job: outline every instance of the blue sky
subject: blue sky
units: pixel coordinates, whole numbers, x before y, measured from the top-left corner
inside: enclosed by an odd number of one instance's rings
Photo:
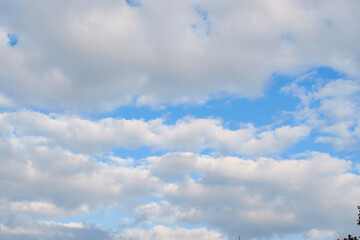
[[[17,45],[18,41],[18,37],[17,35],[8,33],[7,35],[9,40],[8,43],[11,47],[15,47],[13,46]]]
[[[161,0],[85,1],[80,0],[48,3],[6,0],[0,2],[0,151],[1,156],[0,183],[0,239],[66,239],[151,240],[206,239],[221,240],[244,239],[305,240],[336,239],[339,235],[359,234],[356,221],[360,195],[360,163],[358,147],[360,143],[360,52],[358,46],[360,40],[358,3],[353,1],[326,1],[312,2],[291,0],[271,1],[169,1]]]

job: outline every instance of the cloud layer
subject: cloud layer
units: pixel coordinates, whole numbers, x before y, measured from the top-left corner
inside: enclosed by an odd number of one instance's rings
[[[8,175],[1,173],[4,183],[1,187],[12,191],[3,191],[2,200],[1,233],[11,237],[28,236],[36,239],[45,234],[65,234],[66,230],[61,230],[65,225],[57,225],[40,222],[23,222],[23,216],[58,218],[62,216],[75,216],[95,212],[108,205],[118,206],[118,211],[124,208],[135,214],[129,220],[124,231],[114,232],[95,227],[85,227],[86,235],[91,233],[91,229],[114,239],[176,239],[184,237],[206,239],[224,239],[240,235],[247,238],[269,238],[277,236],[282,237],[295,233],[317,237],[316,233],[322,232],[334,236],[334,229],[341,232],[354,230],[353,221],[355,216],[353,208],[360,196],[360,177],[353,171],[351,162],[322,153],[310,152],[291,159],[276,160],[262,157],[256,160],[248,160],[235,157],[217,157],[178,152],[147,159],[146,169],[138,169],[131,166],[119,166],[111,162],[96,165],[96,169],[92,168],[75,170],[71,173],[61,173],[61,169],[53,173],[51,163],[39,165],[35,155],[22,166],[20,160],[11,162],[18,165],[16,172],[6,169]],[[189,230],[176,227],[176,223],[197,226],[205,223],[210,229],[218,229],[227,236],[205,229]],[[156,201],[143,204],[135,200],[149,197],[161,198],[162,202]],[[175,227],[154,226],[152,230],[140,227],[146,224],[171,224]],[[72,160],[66,167],[76,167],[76,156],[71,156]],[[48,161],[59,161],[47,153]],[[81,226],[76,223],[74,235]],[[125,199],[132,199],[132,204],[127,203]],[[17,150],[19,155],[25,154]],[[44,239],[53,239],[48,236]]]
[[[344,216],[351,216],[360,193],[358,185],[360,180],[359,176],[348,172],[351,168],[351,162],[332,157],[327,154],[312,152],[291,160],[276,160],[269,158],[260,158],[256,161],[240,159],[236,157],[225,157],[215,158],[207,156],[197,156],[191,153],[175,153],[149,159],[151,166],[151,172],[162,179],[176,182],[168,184],[164,189],[164,198],[176,206],[178,211],[175,215],[183,221],[190,223],[205,222],[211,226],[219,228],[232,236],[241,235],[249,238],[262,236],[268,239],[274,232],[275,225],[277,234],[286,235],[295,232],[299,233],[308,231],[314,228],[325,230],[337,229],[341,224],[343,229],[353,225],[352,219]],[[155,215],[157,211],[148,213],[151,219]],[[322,229],[326,226],[331,229]]]
[[[202,103],[211,97],[224,92],[238,96],[256,97],[261,95],[273,73],[296,74],[313,67],[326,65],[353,76],[359,76],[359,53],[356,46],[360,40],[357,11],[359,2],[353,1],[321,1],[313,2],[288,0],[272,1],[197,1],[190,0],[173,2],[162,0],[140,1],[140,7],[131,6],[124,1],[107,0],[100,4],[95,1],[67,1],[61,4],[55,1],[49,1],[45,4],[39,0],[30,3],[14,0],[1,2],[0,42],[1,62],[0,83],[3,97],[21,106],[33,106],[56,110],[90,111],[101,112],[108,111],[123,105],[149,105],[189,103]],[[9,46],[7,33],[18,34],[18,44],[13,47]]]
[[[48,115],[29,111],[0,114],[1,128],[0,150],[2,154],[1,185],[3,194],[1,207],[10,214],[1,216],[3,233],[13,237],[26,236],[37,239],[42,234],[51,234],[53,227],[44,229],[41,222],[23,223],[24,216],[55,219],[94,213],[110,206],[115,207],[114,211],[132,212],[124,231],[114,233],[95,227],[99,233],[113,238],[134,239],[143,237],[176,239],[185,236],[222,239],[240,234],[245,237],[274,237],[274,231],[281,237],[295,233],[303,236],[323,231],[332,233],[332,229],[343,231],[351,229],[353,207],[360,196],[360,179],[351,163],[324,153],[310,152],[288,159],[280,159],[256,156],[266,153],[270,154],[294,143],[308,134],[308,128],[284,126],[276,129],[259,131],[253,127],[236,130],[225,129],[220,120],[185,118],[173,125],[167,125],[160,119],[150,121],[107,118],[99,121],[87,120],[72,116],[52,114]],[[161,148],[178,151],[186,149],[197,152],[206,143],[210,149],[220,151],[217,156],[200,155],[190,152],[171,152],[164,155],[148,157],[139,162],[139,159],[124,159],[111,153],[112,148],[140,147]],[[247,158],[221,156],[241,148],[249,142],[256,142],[260,152],[255,151]],[[207,225],[209,229],[188,230],[179,228],[176,224]],[[267,153],[264,147],[268,142],[276,144]],[[31,232],[26,224],[35,224],[37,231]],[[159,200],[140,203],[144,198],[154,198]],[[8,220],[15,217],[19,222],[9,225]],[[164,228],[163,223],[172,224],[173,228]],[[224,236],[210,230],[219,229]],[[142,228],[149,225],[154,229]]]
[[[149,147],[155,149],[190,151],[200,152],[205,149],[210,149],[224,153],[234,153],[242,155],[256,155],[278,153],[286,149],[304,138],[309,134],[310,128],[303,125],[291,127],[287,125],[272,129],[269,125],[258,129],[249,124],[235,130],[226,129],[220,119],[200,119],[189,117],[179,120],[173,125],[166,125],[162,119],[156,119],[148,121],[107,118],[96,121],[87,120],[74,116],[50,115],[27,111],[0,114],[1,130],[9,136],[15,135],[23,137],[37,135],[50,144],[58,144],[73,151],[98,154],[105,153],[115,148],[132,148]]]

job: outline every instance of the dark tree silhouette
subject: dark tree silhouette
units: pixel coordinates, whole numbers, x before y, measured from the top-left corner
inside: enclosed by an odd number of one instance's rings
[[[358,237],[353,237],[350,235],[348,235],[348,238],[344,238],[344,240],[358,240]]]
[[[348,238],[344,238],[344,240],[360,240],[360,236],[358,237],[353,237],[350,235],[348,235]],[[357,225],[360,225],[360,206],[357,207],[359,211],[358,216]],[[336,239],[339,240],[341,239]]]

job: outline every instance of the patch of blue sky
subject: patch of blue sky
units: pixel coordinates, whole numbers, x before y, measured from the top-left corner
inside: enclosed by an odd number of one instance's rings
[[[307,138],[288,149],[279,156],[285,158],[290,156],[301,152],[312,151],[324,152],[328,153],[332,156],[355,161],[359,161],[356,156],[355,152],[351,150],[344,149],[340,150],[333,147],[327,143],[322,143],[316,142],[317,138],[323,134],[316,129],[311,131],[310,135]],[[300,81],[297,81],[297,85],[304,88],[309,92],[313,91],[315,86],[319,84],[323,85],[331,81],[338,79],[342,79],[347,78],[345,74],[337,71],[332,68],[328,67],[320,67],[313,69],[309,70],[300,76],[307,76],[306,78]],[[315,101],[311,103],[310,107],[317,108],[319,107],[319,101]],[[286,77],[291,81],[284,81],[287,82],[292,82],[299,78],[296,76],[292,77]],[[293,102],[290,104],[293,105],[293,111],[298,106]],[[291,123],[295,123],[293,119],[289,117],[288,122]],[[270,90],[270,95],[274,96],[275,93],[271,93],[271,88]],[[320,119],[323,119],[325,117],[320,115]],[[282,78],[285,76],[277,76]]]
[[[332,80],[346,77],[346,74],[342,72],[336,71],[335,69],[328,67],[324,66],[322,67],[316,68],[318,75],[325,79],[330,79]]]
[[[215,230],[207,224],[206,224],[203,222],[192,222],[188,223],[184,222],[176,222],[178,223],[171,224],[167,224],[167,227],[179,227],[184,228],[188,230],[193,230],[197,229],[204,228],[208,230],[218,232],[215,228]]]
[[[131,119],[143,119],[146,121],[158,118],[163,118],[166,124],[174,124],[180,119],[190,116],[194,118],[217,118],[222,119],[227,128],[234,130],[239,128],[239,123],[251,123],[257,126],[262,126],[270,124],[274,121],[274,116],[278,116],[282,111],[293,111],[299,102],[297,98],[279,92],[280,88],[290,79],[282,76],[274,76],[274,80],[275,84],[270,85],[269,88],[262,97],[255,99],[238,98],[233,96],[224,96],[220,98],[214,98],[210,100],[203,105],[197,105],[185,104],[174,106],[167,106],[164,108],[159,110],[155,110],[150,107],[133,107],[129,106],[119,108],[112,112],[90,117],[96,119],[109,117]]]
[[[334,22],[330,19],[325,19],[325,23],[328,28],[334,27],[333,26]]]
[[[201,18],[203,22],[204,22],[206,26],[206,30],[205,31],[206,35],[210,35],[211,27],[211,25],[209,17],[209,13],[205,11],[198,6],[195,7],[196,12]],[[195,28],[198,26],[195,24],[193,24],[191,28]]]
[[[237,98],[233,96],[227,96],[212,99],[203,105],[194,105],[186,104],[175,106],[168,106],[159,110],[155,110],[150,107],[122,107],[112,112],[96,116],[96,118],[112,117],[130,119],[143,119],[146,121],[163,117],[165,124],[174,125],[178,120],[189,116],[195,118],[215,118],[222,119],[225,128],[233,130],[239,129],[241,123],[250,123],[257,127],[261,127],[278,122],[277,127],[284,125],[297,125],[290,113],[287,115],[283,112],[294,112],[299,105],[300,99],[279,90],[292,82],[300,76],[288,76],[277,74],[273,74],[270,84],[262,97],[255,99]],[[279,158],[286,158],[290,156],[301,152],[312,151],[327,152],[334,156],[353,159],[355,155],[353,151],[342,150],[338,151],[329,144],[321,143],[317,143],[316,140],[320,133],[315,130],[310,133],[308,138],[301,141],[280,154]],[[313,73],[306,79],[297,83],[310,91],[320,78],[324,82],[346,77],[344,74],[328,67],[319,67],[308,71],[300,75],[301,76]],[[141,165],[144,158],[151,156],[159,156],[165,154],[168,150],[156,150],[146,147],[129,149],[121,148],[113,150],[114,155],[123,158],[133,158],[136,165]],[[200,153],[205,155],[214,153],[212,149],[203,149]],[[228,154],[235,156],[237,154]]]
[[[195,9],[198,15],[202,17],[203,21],[207,21],[209,20],[209,16],[208,12],[207,12],[203,10],[198,6],[196,6]]]
[[[12,47],[16,46],[18,44],[19,38],[16,34],[14,34],[8,33],[7,35],[9,42],[8,40],[8,44]]]
[[[346,78],[346,74],[342,72],[337,71],[330,67],[322,66],[320,67],[314,68],[309,70],[302,74],[300,75],[306,75],[312,73],[312,75],[308,77],[308,80],[313,80],[311,81],[303,81],[304,84],[310,86],[312,86],[314,82],[314,81],[319,80],[329,81],[338,79],[342,79]]]
[[[293,33],[289,32],[285,34],[284,33],[281,37],[281,40],[288,42],[294,42],[295,38]]]
[[[152,227],[159,224],[165,227],[171,228],[178,227],[183,228],[189,230],[193,230],[201,228],[205,228],[208,230],[212,230],[212,228],[207,225],[207,224],[199,222],[193,222],[189,223],[183,222],[176,222],[172,223],[168,222],[163,222],[157,221],[159,222],[154,221],[149,224],[147,224],[147,227],[144,226],[144,228],[151,228]]]
[[[100,114],[94,113],[96,114],[89,114],[88,117],[92,120],[97,120],[105,118],[115,118],[134,119],[142,119],[146,121],[163,117],[166,111],[165,109],[159,110],[157,110],[147,106],[143,106],[139,107],[135,106],[125,106],[118,108],[113,111]]]
[[[24,109],[28,110],[29,111],[40,113],[46,115],[47,115],[52,118],[54,119],[55,117],[54,118],[54,113],[56,114],[60,114],[64,112],[60,110],[58,111],[49,110],[41,107],[37,107],[32,105],[25,104]]]
[[[330,143],[321,143],[316,141],[320,134],[314,130],[312,130],[306,139],[304,139],[295,144],[291,147],[284,151],[280,154],[277,154],[278,157],[282,159],[289,159],[296,155],[300,153],[315,152],[326,153],[333,157],[341,158],[342,159],[349,160],[353,162],[360,162],[358,155],[359,154],[352,150],[342,149],[341,150],[334,148]]]
[[[202,175],[196,172],[190,172],[189,175],[192,179],[197,180],[201,179]]]
[[[136,199],[136,204],[143,204],[141,205],[147,204],[152,202],[159,203],[160,203],[165,200],[164,199],[160,197],[154,196],[143,196]]]
[[[140,7],[141,5],[140,1],[138,0],[126,0],[127,5],[131,7]]]
[[[112,155],[117,157],[124,158],[132,158],[134,161],[134,167],[143,166],[144,164],[145,158],[149,157],[150,156],[160,156],[165,154],[170,151],[166,150],[158,150],[148,147],[141,147],[137,148],[118,148],[112,149]]]

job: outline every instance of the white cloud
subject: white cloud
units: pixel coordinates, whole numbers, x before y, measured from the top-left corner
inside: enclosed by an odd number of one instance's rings
[[[351,162],[332,157],[327,154],[311,152],[290,160],[276,160],[268,158],[260,158],[256,161],[241,159],[234,157],[220,157],[200,156],[190,153],[175,153],[149,159],[152,174],[159,177],[168,183],[164,189],[163,197],[168,203],[176,207],[169,216],[183,222],[190,224],[204,223],[234,237],[240,234],[247,238],[254,237],[258,238],[263,237],[270,239],[275,233],[281,236],[308,231],[315,229],[322,231],[330,229],[341,233],[352,232],[356,229],[356,208],[360,194],[360,176],[348,172],[351,168]],[[156,204],[157,208],[162,204]]]
[[[360,103],[360,84],[358,80],[351,80],[337,79],[322,83],[318,83],[311,86],[311,90],[306,90],[308,88],[298,85],[302,83],[294,83],[290,86],[284,88],[284,90],[291,92],[302,100],[298,110],[295,114],[296,118],[314,129],[319,130],[320,133],[315,141],[323,143],[330,143],[337,149],[352,149],[356,147],[360,141]]]
[[[178,240],[182,239],[197,240],[223,240],[228,239],[221,234],[216,232],[210,231],[204,228],[194,229],[189,230],[189,229],[178,227],[166,227],[161,225],[157,225],[150,229],[129,229],[125,231],[119,237],[114,239],[134,240],[138,239],[147,240]]]
[[[71,210],[73,214],[77,214],[81,213],[80,209],[87,205],[91,208],[95,208],[103,203],[115,201],[120,198],[124,199],[131,198],[156,191],[159,183],[157,179],[150,176],[149,171],[140,167],[127,166],[119,165],[115,163],[102,163],[87,155],[71,153],[69,150],[47,144],[47,141],[40,137],[17,137],[13,135],[2,135],[0,140],[0,152],[2,153],[0,174],[3,180],[0,186],[0,190],[3,192],[2,197],[11,201],[19,201],[22,203],[12,203],[12,210],[35,215],[50,215],[55,214],[60,217],[62,212],[61,208]]]
[[[59,223],[51,221],[40,221],[39,223],[46,226],[59,226],[69,228],[86,228],[85,224],[83,223],[76,222],[64,223]]]
[[[176,207],[165,201],[163,201],[160,203],[152,202],[145,204],[137,206],[135,211],[137,215],[136,220],[138,222],[147,221],[150,223],[148,224],[153,224],[157,222],[160,223],[169,223],[174,222],[175,218],[173,215],[176,211]]]
[[[182,1],[170,2],[163,0],[153,0],[143,1],[140,7],[133,8],[126,5],[125,1],[111,1],[102,2],[77,0],[64,3],[35,1],[31,3],[15,0],[1,2],[0,13],[3,18],[1,36],[8,32],[19,34],[19,43],[12,49],[2,40],[0,50],[1,76],[0,86],[4,94],[12,97],[14,102],[21,105],[82,111],[108,111],[125,104],[149,105],[189,103],[202,103],[216,94],[225,92],[239,96],[255,97],[260,96],[272,74],[281,72],[295,74],[319,65],[326,65],[353,76],[359,76],[359,52],[357,46],[360,37],[358,24],[359,18],[357,11],[359,4],[355,1],[320,1],[314,2],[289,0],[271,1]],[[209,16],[204,20],[197,8]]]
[[[306,237],[308,239],[335,239],[337,235],[338,234],[334,231],[328,230],[321,230],[313,229],[307,232]]]
[[[257,155],[278,153],[285,150],[309,135],[309,128],[305,126],[283,126],[273,129],[269,127],[256,128],[250,124],[235,130],[226,129],[220,119],[198,119],[190,117],[178,120],[174,125],[166,125],[162,119],[157,119],[149,121],[107,118],[96,121],[87,120],[72,116],[56,115],[49,115],[27,111],[20,112],[0,114],[0,120],[4,133],[10,136],[14,133],[18,136],[24,137],[41,136],[47,144],[60,146],[64,148],[89,154],[96,153],[105,153],[114,148],[121,147],[129,148],[148,147],[155,149],[190,151],[200,151],[207,149],[224,153],[233,153],[245,155]]]
[[[5,108],[13,107],[14,103],[13,104],[12,100],[5,96],[1,95],[0,96],[0,107]]]
[[[13,235],[28,234],[35,235],[39,234],[39,231],[35,230],[28,229],[24,229],[20,227],[12,228],[10,228],[6,226],[1,224],[0,227],[0,234],[9,234]]]
[[[13,216],[51,217],[72,216],[101,211],[103,206],[114,205],[121,211],[125,208],[133,217],[133,221],[129,221],[131,231],[117,232],[123,237],[136,238],[142,234],[154,237],[174,239],[186,236],[194,237],[223,238],[215,232],[172,229],[136,231],[132,228],[146,223],[150,228],[154,224],[205,224],[210,229],[219,229],[223,234],[256,237],[263,236],[270,237],[276,232],[281,235],[300,233],[314,229],[322,230],[334,228],[340,231],[350,229],[353,209],[360,196],[360,180],[357,174],[348,173],[351,169],[351,162],[318,153],[309,153],[290,160],[278,160],[262,157],[250,160],[233,157],[222,157],[201,156],[191,153],[171,153],[158,157],[148,157],[142,166],[134,167],[131,159],[123,159],[105,151],[102,157],[108,157],[110,162],[97,162],[95,157],[86,150],[75,153],[70,148],[73,143],[65,136],[81,136],[81,139],[93,139],[95,145],[96,135],[110,137],[105,143],[113,141],[112,136],[124,136],[118,132],[113,135],[114,127],[126,124],[126,133],[134,139],[140,131],[145,140],[147,135],[164,137],[169,142],[173,141],[181,146],[180,141],[168,140],[173,136],[183,134],[183,139],[191,139],[208,131],[210,125],[213,129],[211,134],[230,135],[239,132],[224,129],[218,120],[208,119],[186,119],[170,127],[159,120],[149,121],[108,119],[95,122],[74,117],[26,112],[2,114],[0,118],[0,147],[2,166],[0,173],[3,181],[0,185],[3,201],[0,205],[4,210],[0,217],[0,223],[10,229],[29,229],[25,223],[9,226],[5,221]],[[287,137],[293,129],[266,131],[264,135]],[[161,202],[152,201],[138,204],[138,199],[157,197]],[[58,234],[56,230],[39,228],[46,234]],[[75,238],[79,232],[71,232]],[[31,233],[22,233],[21,238]],[[64,138],[70,141],[66,146]],[[183,131],[192,128],[193,132]],[[192,138],[186,134],[195,134]]]
[[[5,239],[14,240],[26,239],[27,240],[39,239],[50,240],[70,239],[79,240],[132,240],[178,240],[182,239],[197,240],[226,240],[227,238],[218,232],[210,231],[205,228],[189,229],[178,227],[166,227],[162,225],[157,225],[150,229],[126,229],[120,233],[116,233],[99,228],[99,226],[83,223],[74,222],[66,223],[65,224],[51,221],[43,221],[39,222],[33,222],[30,224],[23,226],[11,227],[0,224],[0,237]]]
[[[68,239],[79,240],[108,240],[112,239],[109,233],[95,225],[73,222],[62,224],[64,223],[50,222],[45,221],[39,222],[33,222],[25,224],[22,226],[8,226],[0,224],[0,239],[19,240],[31,240],[35,239],[52,240]]]
[[[22,214],[33,216],[48,217],[58,217],[70,215],[82,215],[86,214],[90,211],[89,210],[87,205],[83,205],[77,208],[70,211],[64,211],[66,210],[58,207],[52,203],[40,202],[12,202],[9,204],[9,208],[13,213]]]

